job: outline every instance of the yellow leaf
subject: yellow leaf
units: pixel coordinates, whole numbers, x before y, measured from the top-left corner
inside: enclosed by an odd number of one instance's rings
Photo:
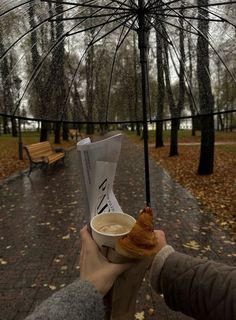
[[[65,265],[61,267],[61,270],[65,271],[69,268]]]
[[[192,241],[187,242],[189,243],[183,244],[184,247],[195,250],[199,250],[200,249],[200,245],[194,240],[190,240]]]
[[[135,313],[135,320],[145,320],[144,313],[144,311],[140,312]]]
[[[7,261],[3,259],[0,259],[0,264],[2,265],[6,265],[7,263]]]
[[[55,289],[56,291],[56,286],[50,285],[49,284],[49,288],[54,291]]]

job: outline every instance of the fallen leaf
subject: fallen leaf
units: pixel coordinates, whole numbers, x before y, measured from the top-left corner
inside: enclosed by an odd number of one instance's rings
[[[49,285],[49,288],[54,291],[55,289],[56,291],[57,287],[52,285]]]
[[[200,249],[200,245],[194,240],[192,240],[182,245],[184,246],[184,247],[195,250],[199,250]]]
[[[6,260],[2,259],[0,259],[0,264],[2,265],[6,265],[8,262]]]
[[[151,300],[151,296],[148,294],[146,294],[146,299],[147,301]]]
[[[149,308],[148,310],[148,314],[151,316],[155,314],[155,310],[153,308]]]
[[[135,315],[135,320],[145,320],[144,313],[144,311],[140,312],[135,313],[134,317]]]
[[[65,265],[61,267],[62,272],[63,271],[65,271],[69,268]]]

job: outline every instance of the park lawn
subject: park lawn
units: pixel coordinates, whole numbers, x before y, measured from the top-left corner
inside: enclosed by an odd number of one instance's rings
[[[18,138],[13,137],[9,134],[10,135],[1,135],[0,138],[0,180],[5,178],[9,176],[18,171],[25,169],[29,166],[29,161],[26,154],[25,149],[23,152],[23,160],[19,160],[18,151]],[[30,144],[34,143],[39,142],[39,132],[26,132],[22,134],[22,141],[24,145]],[[53,144],[53,135],[50,135],[50,141],[54,147],[62,147],[67,149],[75,145],[75,141],[65,141],[61,140],[61,144]]]
[[[206,176],[199,176],[197,173],[200,150],[200,145],[178,145],[179,156],[169,157],[169,133],[164,132],[164,139],[165,147],[156,149],[154,146],[154,135],[150,134],[150,146],[149,151],[153,159],[168,172],[171,177],[185,188],[198,200],[201,207],[204,211],[212,213],[216,215],[218,223],[224,228],[230,229],[232,235],[236,240],[236,132],[230,133],[216,132],[216,142],[222,142],[225,144],[215,146],[214,174]],[[179,136],[179,143],[193,143],[200,142],[200,134],[198,131],[196,137],[191,137],[191,132],[182,132]],[[128,135],[138,144],[142,144],[142,140],[133,133]]]

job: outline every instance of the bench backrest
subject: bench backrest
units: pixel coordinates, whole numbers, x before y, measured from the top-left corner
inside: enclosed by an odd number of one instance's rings
[[[51,145],[49,141],[43,141],[45,142],[41,142],[25,146],[28,152],[30,157],[33,158],[37,158],[43,156],[47,156],[53,153],[53,150]]]

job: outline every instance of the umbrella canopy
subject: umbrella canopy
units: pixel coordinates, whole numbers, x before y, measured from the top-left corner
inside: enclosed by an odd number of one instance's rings
[[[196,49],[199,35],[209,43],[211,64],[210,68],[213,90],[220,96],[219,82],[227,78],[232,90],[235,85],[235,1],[208,2],[204,0],[196,1],[91,1],[32,0],[28,1],[18,0],[16,1],[2,1],[0,7],[0,57],[2,90],[10,84],[12,98],[3,100],[0,112],[4,115],[21,116],[36,119],[66,121],[120,122],[125,121],[143,120],[140,95],[132,99],[127,99],[127,94],[121,84],[125,77],[132,95],[135,94],[135,84],[141,92],[141,82],[135,83],[135,75],[138,80],[141,72],[136,64],[136,72],[131,75],[129,62],[139,58],[136,47],[145,48],[141,54],[141,63],[146,60],[145,51],[149,52],[150,61],[145,72],[153,84],[156,77],[155,58],[159,53],[156,38],[162,38],[168,46],[171,83],[176,86],[180,70],[179,65],[185,65],[184,79],[187,92],[192,102],[192,109],[186,102],[181,115],[201,114],[196,88],[192,82],[196,68]],[[148,120],[156,119],[157,115],[153,91],[151,103],[147,111]],[[185,50],[185,57],[180,53],[179,32],[183,31],[185,47],[190,46],[190,51]],[[226,106],[215,106],[215,110],[205,108],[205,112],[233,110],[234,104]],[[207,22],[209,26],[205,34],[198,28],[201,22]],[[173,117],[174,114],[167,110],[163,115],[165,119]],[[123,95],[123,105],[117,97]],[[216,78],[220,67],[221,79]],[[127,106],[127,101],[133,103],[133,107]],[[77,105],[73,111],[73,104],[76,99]]]

